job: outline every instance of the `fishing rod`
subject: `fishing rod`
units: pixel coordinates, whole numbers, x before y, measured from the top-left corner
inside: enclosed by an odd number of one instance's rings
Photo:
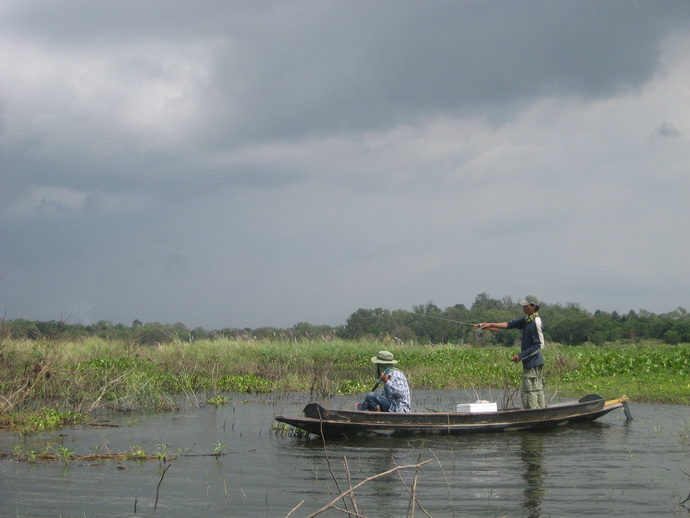
[[[441,320],[458,324],[474,327],[481,329],[496,331],[498,329],[486,327],[482,327],[480,324],[472,323],[465,322],[452,319],[445,318],[423,313],[417,313],[406,311],[409,313],[416,316],[421,316],[434,319]]]
[[[385,376],[389,374],[392,369],[392,367],[387,367],[383,373],[384,374],[379,374],[379,378],[375,383],[371,391],[375,391],[380,384],[382,383],[381,376]]]
[[[382,375],[377,367],[377,371],[379,374],[379,378],[375,383],[372,388],[372,392],[376,390],[378,386],[382,383],[381,377],[389,374],[392,368],[393,367],[389,367],[385,369],[385,370]],[[362,408],[365,406],[366,400],[365,398],[358,406],[358,408]]]

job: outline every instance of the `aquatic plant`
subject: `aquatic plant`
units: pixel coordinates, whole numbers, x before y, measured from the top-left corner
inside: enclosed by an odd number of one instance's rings
[[[76,452],[69,450],[66,446],[61,446],[56,448],[52,448],[56,458],[59,461],[66,462],[72,460]]]
[[[224,448],[229,445],[218,442],[218,443],[215,444],[214,455],[217,456],[223,455],[223,448]]]
[[[229,397],[219,396],[214,396],[216,397],[209,398],[206,402],[211,405],[218,406],[226,405],[229,401]]]
[[[377,373],[369,358],[384,348],[393,351],[412,388],[461,389],[499,388],[519,385],[520,368],[509,361],[516,348],[337,340],[290,342],[219,338],[189,342],[180,341],[159,346],[148,346],[98,339],[87,339],[76,342],[18,341],[3,344],[3,360],[0,364],[0,426],[27,432],[83,422],[98,408],[116,411],[151,410],[165,411],[179,409],[185,398],[189,405],[225,404],[233,393],[245,394],[284,391],[306,391],[317,396],[363,392],[370,387]],[[585,346],[576,347],[548,344],[545,350],[547,389],[563,396],[575,396],[590,392],[613,396],[627,395],[633,400],[690,404],[690,345],[669,346],[659,342],[633,345]]]

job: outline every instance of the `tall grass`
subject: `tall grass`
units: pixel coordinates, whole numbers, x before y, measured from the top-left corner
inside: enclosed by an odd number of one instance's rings
[[[154,346],[142,346],[132,343],[91,338],[75,342],[47,341],[3,341],[0,345],[0,422],[13,412],[36,410],[46,407],[59,411],[88,414],[98,408],[117,410],[152,409],[173,409],[182,394],[195,405],[222,393],[238,392],[249,393],[288,391],[307,391],[317,395],[363,392],[370,389],[376,371],[369,359],[382,349],[392,350],[414,389],[511,387],[519,385],[520,367],[508,361],[515,351],[509,348],[475,348],[445,345],[418,345],[375,342],[329,341],[274,342],[223,338],[190,342],[180,341]],[[635,400],[690,404],[690,345],[672,346],[660,344],[629,346],[550,346],[545,350],[548,391],[574,396],[597,391],[608,398],[625,394]]]

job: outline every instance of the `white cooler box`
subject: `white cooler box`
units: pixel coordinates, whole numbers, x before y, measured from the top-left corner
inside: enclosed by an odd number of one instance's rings
[[[485,401],[478,401],[474,403],[469,403],[457,404],[456,412],[470,413],[497,412],[497,403],[493,402]]]

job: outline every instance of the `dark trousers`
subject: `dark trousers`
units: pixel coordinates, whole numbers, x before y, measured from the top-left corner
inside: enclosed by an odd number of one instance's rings
[[[383,411],[388,412],[391,406],[391,401],[383,396],[377,393],[372,391],[367,394],[363,403],[360,407],[360,410],[371,411]]]

